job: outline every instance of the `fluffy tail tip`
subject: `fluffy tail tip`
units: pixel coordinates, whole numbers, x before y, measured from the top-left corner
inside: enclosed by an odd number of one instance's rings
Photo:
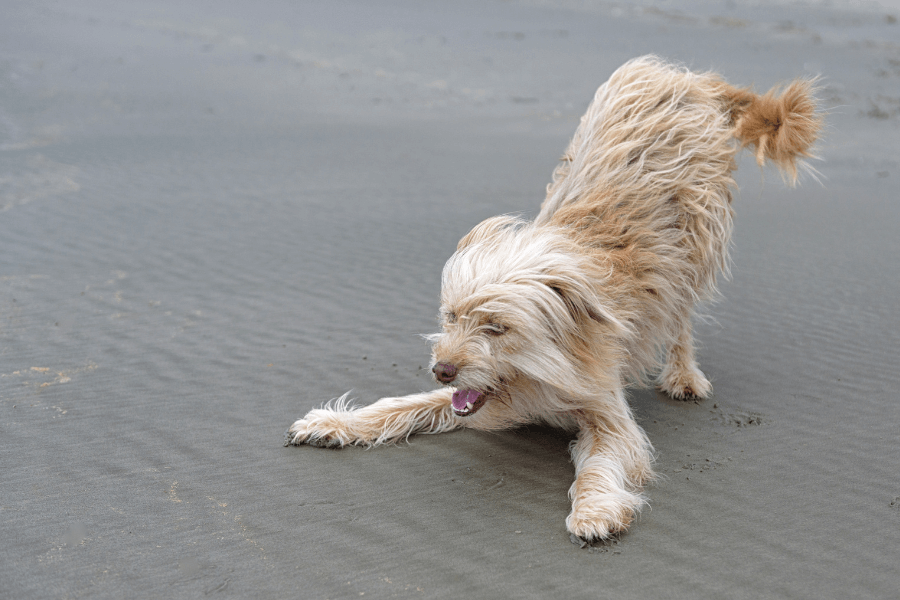
[[[744,146],[754,146],[758,164],[762,166],[767,158],[777,165],[791,185],[796,184],[798,173],[798,162],[802,164],[802,157],[815,158],[810,149],[818,138],[822,125],[822,117],[817,111],[817,103],[815,97],[815,80],[794,80],[779,95],[777,87],[762,95],[752,94],[752,100],[741,111],[735,123],[735,134]]]

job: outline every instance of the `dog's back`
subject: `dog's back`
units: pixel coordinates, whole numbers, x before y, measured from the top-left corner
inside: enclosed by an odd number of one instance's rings
[[[717,274],[729,270],[728,250],[732,231],[732,196],[734,157],[741,145],[754,147],[760,165],[766,158],[777,164],[792,183],[796,180],[798,162],[809,153],[820,127],[810,81],[795,81],[778,97],[774,90],[762,96],[726,83],[714,73],[697,74],[648,56],[624,64],[599,89],[556,170],[535,225],[560,227],[578,240],[580,246],[597,252],[598,259],[612,266],[618,278],[624,310],[637,316],[638,339],[645,338],[642,329],[651,337],[630,350],[635,353],[634,377],[652,367],[660,347],[669,346],[678,334],[678,323],[689,317],[696,302],[715,296]]]

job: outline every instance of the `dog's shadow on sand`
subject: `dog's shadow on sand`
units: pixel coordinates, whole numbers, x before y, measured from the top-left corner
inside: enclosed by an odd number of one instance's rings
[[[488,452],[481,455],[482,459],[489,458],[494,468],[501,468],[514,478],[524,483],[531,492],[558,496],[561,514],[568,511],[566,494],[575,474],[569,451],[570,444],[576,439],[576,432],[560,429],[545,425],[533,424],[499,432],[467,432],[478,437],[477,447]],[[645,429],[651,441],[665,447],[678,444],[679,439],[686,444],[685,436],[692,436],[690,430],[706,421],[714,402],[698,400],[676,400],[654,389],[629,389],[628,400],[639,424]],[[627,531],[602,540],[588,540],[569,534],[570,542],[582,550],[594,553],[620,554],[627,543],[628,535]]]
[[[542,501],[554,506],[562,517],[568,513],[570,506],[567,497],[568,490],[574,480],[575,472],[569,450],[570,445],[576,438],[577,433],[537,423],[499,432],[466,432],[478,437],[477,445],[480,457],[476,464],[483,468],[490,464],[489,469],[502,472],[509,482],[518,488],[517,492],[525,494],[517,500]],[[586,540],[569,533],[569,541],[580,549],[594,553],[620,553],[629,533],[624,532],[602,540]],[[510,489],[503,492],[506,502],[512,501],[508,496]]]

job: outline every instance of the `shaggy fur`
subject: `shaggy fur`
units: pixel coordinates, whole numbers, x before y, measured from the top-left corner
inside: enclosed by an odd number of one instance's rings
[[[497,430],[538,421],[578,431],[571,452],[577,476],[571,488],[572,511],[565,522],[570,532],[586,539],[603,538],[624,530],[645,501],[641,488],[652,478],[652,445],[635,421],[623,392],[627,384],[653,381],[674,398],[709,397],[713,388],[696,363],[691,325],[695,304],[715,296],[717,274],[727,272],[732,224],[732,172],[738,145],[754,147],[759,162],[770,159],[794,182],[799,160],[809,155],[820,128],[810,81],[794,81],[779,96],[773,91],[761,96],[729,85],[712,73],[696,74],[647,56],[623,65],[601,86],[554,173],[539,215],[533,223],[505,215],[486,220],[465,236],[443,270],[441,302],[442,332],[433,335],[433,373],[446,386],[431,392],[381,400],[369,406],[351,409],[344,399],[312,411],[289,428],[285,443],[325,446],[374,445],[402,440],[414,433],[438,433],[462,427]]]

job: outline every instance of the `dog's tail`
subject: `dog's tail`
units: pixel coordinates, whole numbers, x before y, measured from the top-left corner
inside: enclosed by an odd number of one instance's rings
[[[803,164],[802,158],[815,158],[810,149],[818,138],[822,125],[822,117],[818,111],[815,96],[815,80],[798,79],[779,92],[779,88],[773,88],[763,95],[758,95],[748,88],[736,88],[726,84],[723,96],[730,107],[734,123],[734,134],[744,147],[750,146],[754,147],[757,161],[761,167],[767,158],[778,166],[792,185],[796,183],[798,164]]]

